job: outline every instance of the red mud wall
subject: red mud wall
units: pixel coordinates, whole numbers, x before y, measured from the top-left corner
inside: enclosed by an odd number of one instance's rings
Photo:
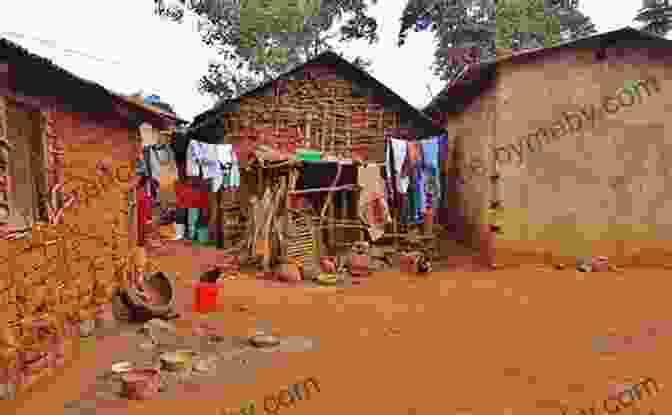
[[[62,184],[61,198],[74,200],[71,205],[62,209],[62,221],[34,225],[31,237],[14,240],[0,239],[0,385],[10,384],[22,391],[65,364],[72,352],[72,339],[78,337],[79,321],[101,318],[103,312],[109,312],[109,301],[114,289],[120,285],[130,266],[130,249],[133,245],[129,231],[127,187],[135,169],[134,162],[138,149],[138,134],[121,121],[94,120],[84,115],[43,107],[42,111],[44,140],[47,150],[46,159],[49,189],[58,184]]]

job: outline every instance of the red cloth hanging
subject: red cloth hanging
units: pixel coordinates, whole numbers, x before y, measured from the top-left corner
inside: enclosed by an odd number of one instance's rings
[[[141,180],[136,190],[137,214],[138,238],[138,245],[142,246],[146,243],[147,236],[152,219],[151,196],[146,192],[145,180]]]
[[[207,209],[209,204],[208,201],[208,192],[196,189],[191,184],[175,181],[176,206],[180,208],[194,208]]]

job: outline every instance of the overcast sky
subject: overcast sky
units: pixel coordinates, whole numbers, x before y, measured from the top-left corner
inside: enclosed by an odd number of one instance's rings
[[[32,1],[13,1],[3,6],[0,15],[0,35],[18,43],[35,53],[51,59],[57,64],[82,77],[95,81],[112,90],[123,93],[132,93],[140,90],[158,95],[174,107],[179,116],[188,120],[213,105],[212,99],[197,92],[198,79],[206,72],[208,62],[217,58],[216,54],[201,43],[194,21],[182,24],[164,21],[153,15],[153,0],[60,0],[40,2],[39,7]],[[400,14],[406,0],[381,0],[371,9],[379,23],[380,43],[370,47],[366,42],[355,42],[342,49],[348,58],[360,55],[373,61],[371,74],[394,90],[414,106],[421,107],[430,101],[427,83],[434,94],[444,86],[432,73],[431,66],[434,48],[432,33],[410,33],[407,43],[399,49],[396,45]],[[641,0],[580,0],[580,10],[591,17],[600,33],[633,24],[632,20],[641,4]],[[53,42],[48,45],[38,39]]]

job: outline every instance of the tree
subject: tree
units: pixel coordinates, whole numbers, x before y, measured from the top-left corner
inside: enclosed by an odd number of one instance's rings
[[[652,34],[665,37],[672,29],[672,7],[670,7],[668,0],[643,0],[642,7],[638,12],[634,20],[643,24],[641,29]]]
[[[187,10],[199,18],[199,29],[203,41],[217,50],[221,60],[210,64],[206,75],[200,79],[199,91],[224,99],[238,95],[294,67],[327,50],[334,50],[333,41],[346,42],[357,39],[366,39],[371,43],[378,42],[377,22],[367,14],[368,6],[365,0],[240,0],[178,0],[172,5],[168,5],[165,0],[155,0],[155,14],[182,23]],[[338,33],[329,33],[335,23],[345,19]],[[358,57],[354,63],[364,67],[370,62]]]
[[[560,40],[572,40],[594,33],[595,29],[590,19],[576,10],[577,2],[562,0],[409,0],[401,16],[401,27],[398,39],[399,46],[403,45],[411,28],[415,31],[430,30],[434,33],[438,46],[435,52],[434,71],[444,80],[450,80],[463,71],[465,65],[495,58],[498,44],[516,50],[544,46]]]
[[[560,24],[557,16],[545,13],[545,6],[543,0],[500,0],[496,8],[496,36],[495,41],[496,47],[506,49],[520,49],[543,46],[550,46],[560,41]]]

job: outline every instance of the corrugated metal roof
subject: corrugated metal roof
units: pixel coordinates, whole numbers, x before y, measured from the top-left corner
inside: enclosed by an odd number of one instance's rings
[[[473,98],[473,94],[480,94],[483,90],[482,86],[493,80],[493,76],[498,65],[513,63],[522,63],[565,48],[595,48],[606,47],[616,42],[632,40],[636,41],[647,40],[647,47],[661,47],[668,48],[672,46],[672,41],[659,36],[654,35],[629,27],[625,27],[616,30],[594,35],[571,41],[561,43],[552,47],[529,49],[514,53],[467,67],[461,75],[447,84],[445,88],[421,111],[426,114],[435,111],[442,111],[443,107],[453,106],[461,101]]]
[[[19,77],[25,69],[38,71],[40,75],[39,79],[33,80],[32,85],[24,84],[23,87],[31,87],[28,95],[45,96],[61,96],[67,99],[71,105],[83,95],[88,99],[95,99],[111,103],[120,100],[127,105],[136,110],[176,122],[183,123],[186,122],[173,115],[147,105],[136,102],[120,94],[115,93],[97,83],[78,76],[62,68],[47,58],[34,54],[21,46],[5,38],[0,38],[0,61],[23,67],[21,71],[17,71]],[[54,85],[54,80],[63,83],[68,90],[63,93],[55,94],[54,92],[60,91],[59,85]],[[77,102],[79,108],[85,108],[93,102]]]

